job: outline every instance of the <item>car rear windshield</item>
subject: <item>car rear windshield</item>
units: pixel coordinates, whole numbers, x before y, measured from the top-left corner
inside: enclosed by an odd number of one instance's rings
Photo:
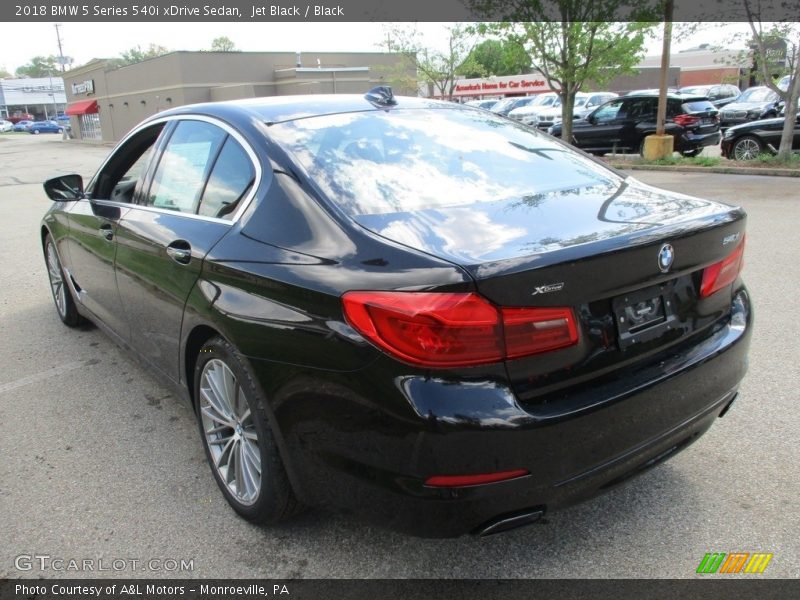
[[[383,214],[441,208],[512,199],[534,203],[540,195],[602,186],[611,196],[621,183],[621,177],[556,140],[512,121],[478,109],[442,108],[356,112],[299,119],[272,125],[269,132],[302,166],[328,197],[350,215]]]
[[[717,111],[716,107],[708,101],[703,100],[701,101],[694,101],[684,102],[682,106],[684,111],[689,112]]]

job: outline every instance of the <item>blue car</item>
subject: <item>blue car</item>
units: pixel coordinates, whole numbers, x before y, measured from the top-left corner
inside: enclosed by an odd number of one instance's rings
[[[32,134],[49,133],[61,133],[61,126],[53,120],[49,120],[45,121],[35,122],[26,129]]]
[[[21,132],[28,131],[28,128],[35,122],[28,120],[22,120],[17,122],[14,126],[13,131],[17,132]]]

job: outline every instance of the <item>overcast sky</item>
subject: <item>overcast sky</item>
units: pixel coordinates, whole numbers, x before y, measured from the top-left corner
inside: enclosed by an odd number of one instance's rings
[[[379,51],[385,28],[379,23],[237,23],[215,23],[64,23],[60,28],[64,54],[75,59],[75,66],[88,62],[91,58],[110,58],[138,45],[145,47],[153,43],[175,50],[193,50],[208,49],[215,37],[226,35],[232,39],[238,48],[245,51],[343,51],[360,52]],[[11,73],[37,55],[58,55],[55,27],[52,23],[4,23],[0,44],[0,66]],[[710,25],[705,31],[673,45],[675,50],[695,46],[702,42],[721,43],[724,37],[720,30]],[[426,41],[433,46],[442,47],[446,44],[445,23],[419,23],[418,27],[425,35]],[[648,54],[660,54],[661,42],[659,38],[648,42]],[[747,27],[737,24],[739,29]]]

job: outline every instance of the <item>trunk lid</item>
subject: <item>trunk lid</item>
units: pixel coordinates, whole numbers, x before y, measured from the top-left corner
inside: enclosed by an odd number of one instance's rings
[[[722,259],[733,247],[722,242],[728,236],[743,232],[744,211],[720,203],[665,191],[628,178],[618,187],[600,186],[538,194],[514,200],[411,212],[364,215],[354,217],[359,224],[380,235],[458,264],[472,275],[480,292],[501,306],[564,306],[605,298],[694,271]],[[661,245],[668,242],[674,247],[675,259],[667,273],[662,273],[656,262]]]

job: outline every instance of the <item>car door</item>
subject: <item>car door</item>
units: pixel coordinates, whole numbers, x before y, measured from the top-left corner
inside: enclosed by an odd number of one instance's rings
[[[204,258],[209,251],[230,229],[234,216],[254,187],[258,166],[253,152],[233,129],[219,122],[199,117],[186,117],[171,124],[168,138],[162,146],[159,158],[146,182],[147,189],[120,221],[117,236],[116,272],[120,292],[131,328],[130,344],[168,377],[178,380],[180,333],[184,307],[188,296],[199,276]]]
[[[122,308],[114,268],[114,263],[117,247],[116,236],[120,219],[130,209],[136,188],[141,188],[152,154],[152,150],[163,128],[163,124],[147,128],[128,139],[110,156],[87,187],[87,199],[76,202],[68,215],[70,233],[67,244],[69,259],[68,274],[82,304],[114,332],[126,340],[129,336],[128,323]]]
[[[627,119],[627,115],[623,109],[624,99],[616,99],[601,106],[587,117],[586,122],[573,124],[573,134],[577,146],[589,150],[610,150],[614,147],[619,145],[621,137],[621,131]]]

